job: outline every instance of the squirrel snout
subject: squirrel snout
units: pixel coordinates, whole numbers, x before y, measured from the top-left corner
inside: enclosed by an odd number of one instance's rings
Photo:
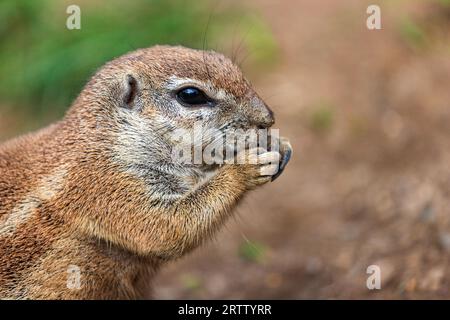
[[[254,100],[253,107],[254,112],[252,119],[253,124],[257,126],[260,129],[265,129],[269,128],[275,123],[275,119],[273,111],[260,99],[255,100],[257,101]]]
[[[267,107],[268,114],[264,117],[264,121],[259,126],[259,128],[263,129],[270,128],[275,122],[274,114],[272,110]]]

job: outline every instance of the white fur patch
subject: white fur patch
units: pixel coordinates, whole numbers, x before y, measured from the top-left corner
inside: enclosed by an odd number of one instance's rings
[[[119,110],[119,118],[126,120],[126,124],[121,124],[117,137],[117,142],[113,146],[118,161],[123,164],[134,164],[145,163],[149,157],[148,153],[152,151],[147,149],[148,147],[154,139],[153,131],[151,128],[156,125],[150,122],[136,113],[125,110]]]
[[[4,223],[0,224],[0,236],[8,236],[12,235],[18,226],[28,220],[28,218],[32,216],[38,206],[44,201],[48,201],[54,198],[63,187],[64,178],[67,172],[67,168],[58,168],[55,172],[42,178],[36,189],[28,194],[14,207]]]

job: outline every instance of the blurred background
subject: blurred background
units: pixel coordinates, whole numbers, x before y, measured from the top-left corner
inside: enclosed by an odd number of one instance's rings
[[[106,61],[131,50],[156,44],[182,44],[190,47],[214,49],[234,58],[241,66],[260,94],[275,112],[281,134],[290,138],[294,148],[294,156],[284,174],[276,181],[249,195],[237,210],[237,214],[213,240],[190,255],[167,265],[155,282],[154,298],[374,298],[449,298],[450,279],[449,261],[450,241],[450,0],[396,0],[360,1],[304,0],[188,1],[184,0],[92,1],[51,1],[1,0],[0,8],[0,141],[43,126],[62,117],[89,77]],[[381,7],[382,30],[368,30],[366,8],[373,3]],[[81,9],[81,30],[68,30],[66,7],[76,3]],[[367,266],[375,264],[381,267],[381,290],[367,290]]]

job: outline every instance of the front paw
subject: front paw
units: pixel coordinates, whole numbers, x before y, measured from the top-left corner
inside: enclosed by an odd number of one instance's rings
[[[259,147],[244,151],[238,155],[238,163],[237,165],[241,171],[243,171],[247,189],[251,189],[264,184],[272,180],[274,176],[276,176],[279,170],[279,164],[281,160],[281,156],[279,152],[275,151],[268,151]]]

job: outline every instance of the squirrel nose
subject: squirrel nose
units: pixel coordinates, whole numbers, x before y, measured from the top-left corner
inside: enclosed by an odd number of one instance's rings
[[[275,122],[275,120],[273,116],[273,112],[271,110],[270,112],[270,116],[266,117],[263,121],[259,121],[257,124],[258,129],[267,129],[271,127]]]
[[[256,113],[254,120],[254,124],[260,129],[266,129],[271,127],[275,122],[274,114],[273,112],[262,100],[258,99],[258,102],[254,104],[254,106]]]
[[[247,109],[247,119],[249,120],[250,124],[255,126],[259,129],[266,129],[271,127],[275,122],[273,111],[258,97],[252,97],[250,105]]]

